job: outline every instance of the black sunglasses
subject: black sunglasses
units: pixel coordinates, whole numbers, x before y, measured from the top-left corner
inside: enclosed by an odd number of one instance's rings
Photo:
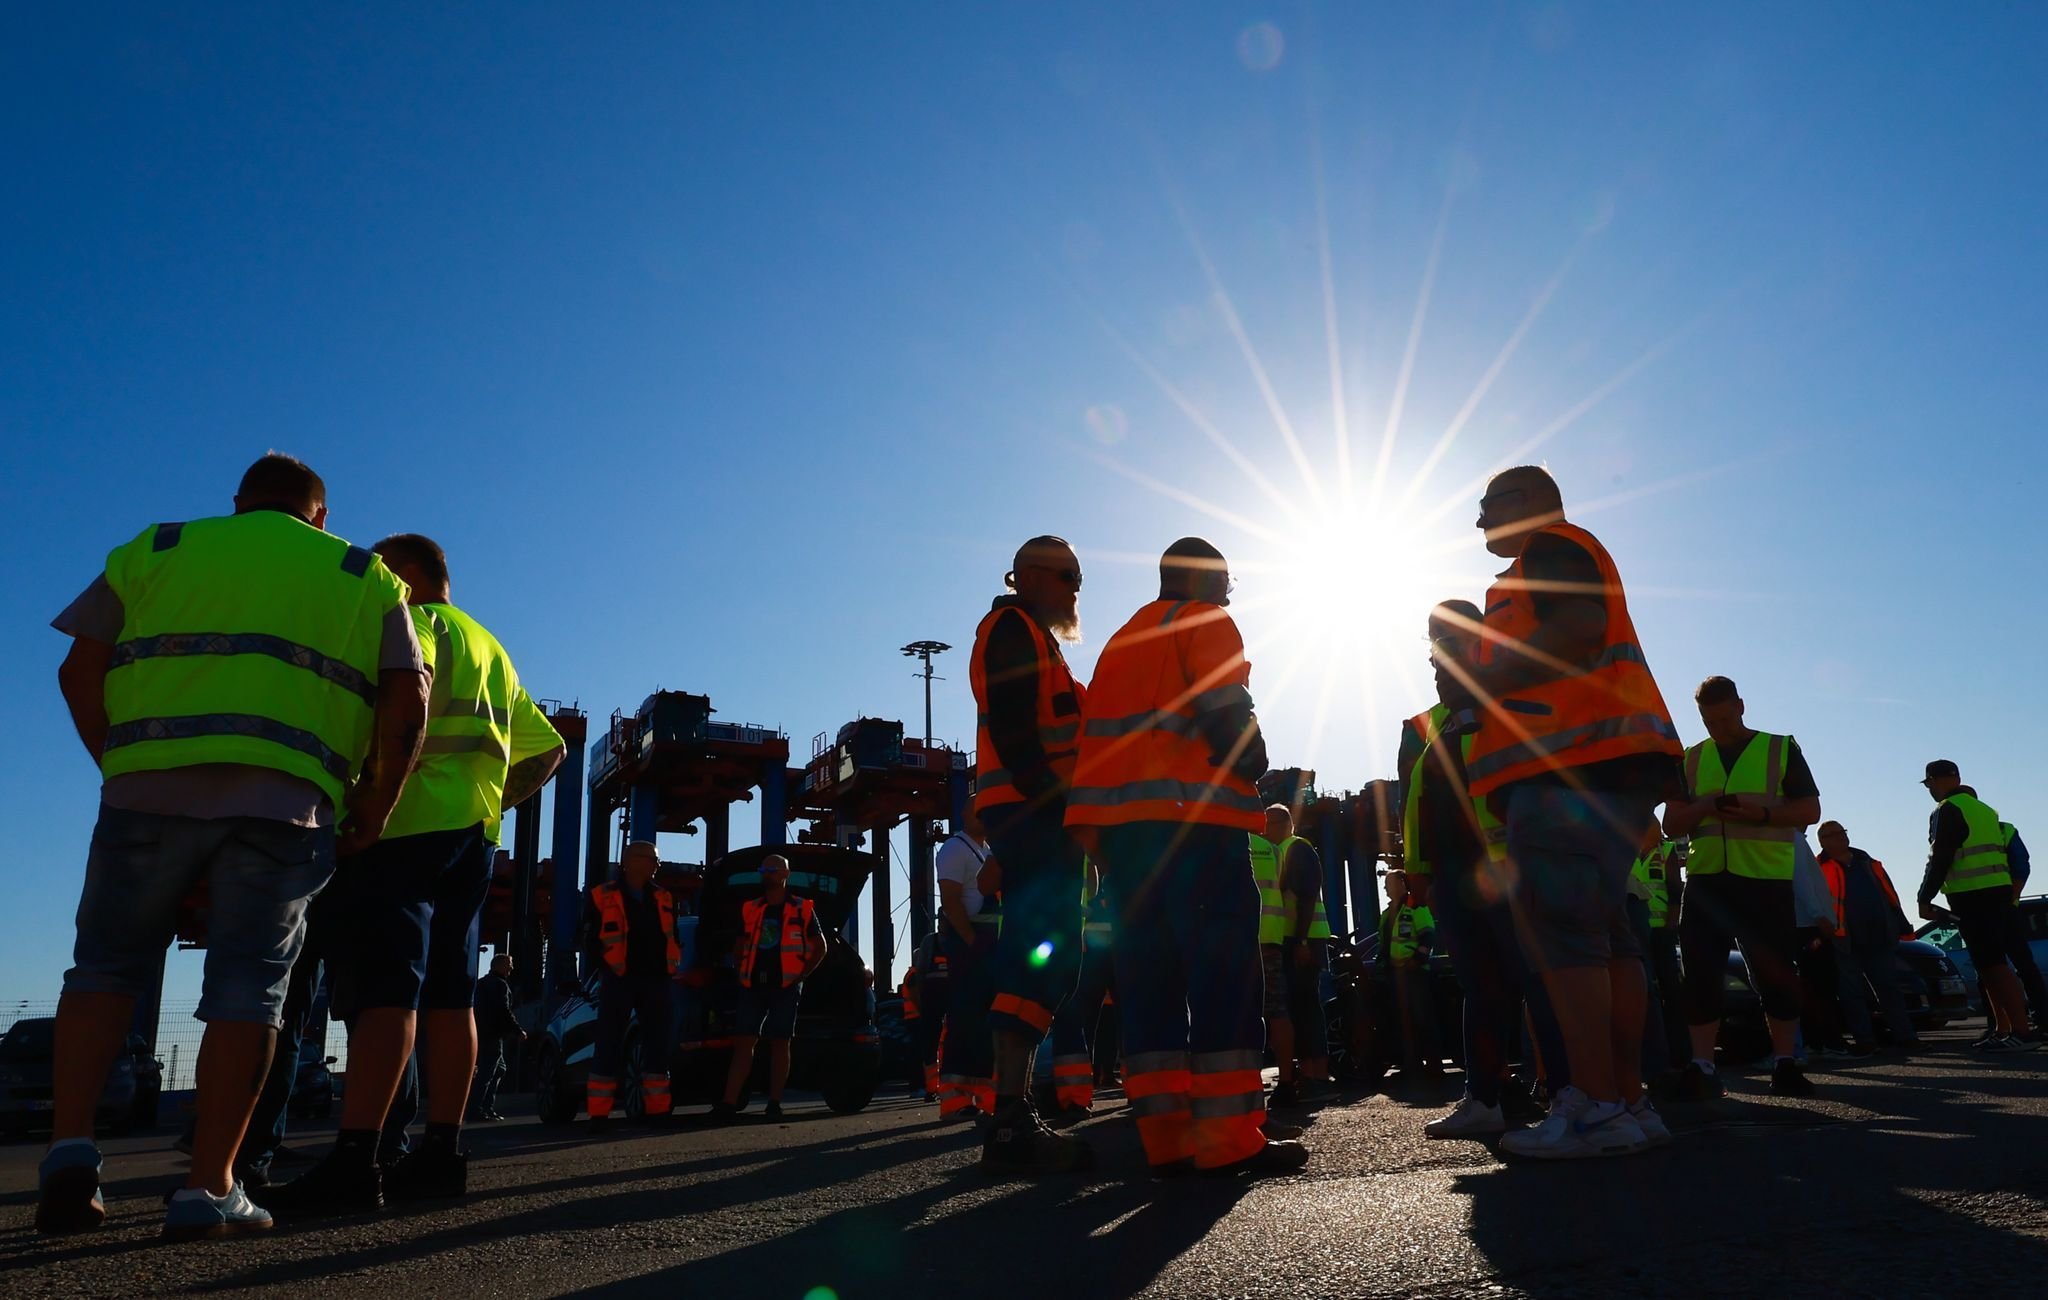
[[[1024,567],[1048,572],[1076,591],[1081,590],[1083,583],[1083,573],[1078,569],[1063,569],[1041,564],[1031,564]]]

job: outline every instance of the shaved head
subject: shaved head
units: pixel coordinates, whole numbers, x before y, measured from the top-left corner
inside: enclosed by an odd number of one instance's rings
[[[1160,562],[1160,595],[1162,599],[1193,599],[1221,605],[1228,604],[1229,579],[1227,562],[1221,551],[1205,539],[1198,537],[1182,537],[1166,549]]]

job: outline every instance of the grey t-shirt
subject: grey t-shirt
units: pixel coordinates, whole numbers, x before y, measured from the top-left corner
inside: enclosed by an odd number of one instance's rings
[[[102,803],[126,811],[208,820],[229,817],[254,817],[311,827],[332,825],[335,809],[318,785],[270,768],[241,764],[212,763],[166,770],[120,774],[102,783]],[[70,637],[117,645],[126,614],[119,597],[101,574],[51,624]],[[426,672],[410,614],[403,605],[385,614],[378,665],[381,672]]]

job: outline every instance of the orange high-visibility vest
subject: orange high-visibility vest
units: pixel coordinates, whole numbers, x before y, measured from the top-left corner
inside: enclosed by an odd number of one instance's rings
[[[600,919],[599,938],[605,963],[614,975],[623,977],[627,973],[629,920],[623,888],[617,881],[595,885],[590,893]],[[672,977],[680,969],[682,955],[676,935],[674,901],[668,891],[650,882],[648,888],[654,893],[665,938],[667,972]]]
[[[907,1022],[919,1019],[922,1014],[912,990],[919,973],[916,966],[907,967],[902,981],[899,987],[899,992],[903,1005],[902,1019]]]
[[[1836,938],[1846,937],[1846,866],[1823,855],[1816,860],[1825,877],[1834,902],[1835,919],[1833,933]],[[1874,877],[1894,908],[1900,908],[1898,895],[1881,862],[1873,858],[1871,862]],[[1901,938],[1911,938],[1909,929]]]
[[[1002,805],[1026,802],[1027,796],[1015,786],[1013,773],[1004,768],[992,738],[986,658],[988,640],[999,619],[1013,612],[1028,629],[1036,650],[1039,669],[1037,674],[1036,725],[1049,768],[1063,786],[1072,781],[1084,689],[1076,682],[1054,638],[1048,635],[1026,608],[1006,602],[986,615],[977,628],[970,666],[971,684],[977,707],[976,783],[973,806],[977,812]]]
[[[1197,716],[1233,702],[1249,703],[1249,669],[1240,633],[1224,607],[1201,602],[1159,599],[1144,606],[1104,645],[1084,709],[1080,752],[1066,816],[1068,826],[1104,826],[1143,822],[1192,822],[1256,831],[1264,828],[1264,803],[1251,781],[1210,759],[1210,743],[1199,730]]]
[[[782,932],[777,946],[780,958],[780,986],[794,986],[802,977],[806,960],[806,943],[814,912],[812,901],[793,895],[786,895],[782,908]],[[751,986],[766,912],[769,905],[762,899],[749,899],[742,906],[743,938],[739,972],[742,983]]]
[[[1477,797],[1526,778],[1638,754],[1682,754],[1673,722],[1639,646],[1619,576],[1610,556],[1593,535],[1573,525],[1558,522],[1530,533],[1556,535],[1583,547],[1595,559],[1602,579],[1600,594],[1608,617],[1601,651],[1584,671],[1522,687],[1505,697],[1481,702],[1481,723],[1468,764],[1471,794]],[[1479,662],[1486,666],[1531,635],[1540,623],[1519,556],[1488,592]]]

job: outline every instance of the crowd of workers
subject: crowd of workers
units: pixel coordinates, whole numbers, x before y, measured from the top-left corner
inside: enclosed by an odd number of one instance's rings
[[[359,548],[325,532],[325,484],[301,462],[272,453],[248,469],[229,516],[145,528],[54,623],[73,638],[59,684],[104,782],[56,1031],[54,1140],[41,1168],[38,1228],[73,1233],[104,1222],[93,1102],[195,884],[210,890],[191,1176],[166,1209],[169,1236],[228,1236],[272,1221],[464,1192],[464,1117],[491,1118],[512,1020],[504,965],[476,1004],[479,921],[502,814],[542,787],[564,752],[496,639],[452,603],[446,554],[418,533]],[[1750,730],[1733,681],[1710,677],[1695,694],[1708,739],[1685,749],[1635,634],[1616,564],[1594,535],[1569,522],[1550,475],[1528,466],[1495,476],[1479,506],[1486,547],[1511,563],[1479,604],[1449,599],[1427,616],[1437,699],[1402,734],[1403,865],[1390,873],[1377,950],[1412,1070],[1440,1069],[1425,969],[1440,946],[1462,987],[1465,1097],[1424,1131],[1434,1138],[1499,1134],[1502,1151],[1534,1160],[1629,1154],[1671,1141],[1645,1083],[1676,1065],[1680,1096],[1718,1095],[1716,1041],[1731,945],[1754,971],[1770,1029],[1772,1090],[1810,1095],[1798,1053],[1803,984],[1857,989],[1838,1001],[1853,1053],[1875,1044],[1861,980],[1874,987],[1895,1044],[1911,1046],[1891,959],[1907,923],[1885,871],[1831,822],[1803,869],[1804,830],[1821,816],[1816,780],[1792,737]],[[1331,1053],[1321,991],[1330,953],[1321,861],[1256,784],[1268,769],[1225,556],[1199,537],[1166,548],[1157,593],[1108,640],[1085,687],[1060,651],[1079,632],[1080,561],[1060,537],[1025,542],[974,639],[977,763],[972,814],[937,854],[942,923],[914,988],[941,1113],[980,1120],[984,1168],[1025,1175],[1089,1168],[1092,1147],[1062,1125],[1092,1104],[1092,1028],[1112,995],[1119,1012],[1122,1087],[1153,1175],[1264,1175],[1302,1168],[1301,1130],[1271,1117],[1328,1087]],[[655,846],[638,841],[586,901],[586,950],[602,986],[588,1107],[594,1121],[612,1114],[628,1017],[647,1028],[639,1093],[652,1116],[672,1108],[663,1050],[679,956],[673,899],[654,880]],[[1927,764],[1931,851],[1917,901],[1924,916],[1944,894],[1992,1009],[1985,1051],[2032,1049],[2014,903],[2024,847],[1946,760]],[[769,1043],[770,1113],[779,1110],[799,989],[828,947],[811,902],[787,891],[787,863],[770,856],[732,952],[742,990],[734,1056],[719,1114],[735,1111],[760,1041]],[[336,1146],[306,1175],[272,1185],[265,1172],[304,1021],[323,964],[353,1056]],[[404,1147],[415,1043],[430,1084],[424,1140]],[[1035,1101],[1034,1061],[1051,1038],[1051,1107]],[[1537,1063],[1543,1104],[1515,1083],[1512,1064]],[[1261,1073],[1270,1049],[1280,1078],[1270,1099]]]

